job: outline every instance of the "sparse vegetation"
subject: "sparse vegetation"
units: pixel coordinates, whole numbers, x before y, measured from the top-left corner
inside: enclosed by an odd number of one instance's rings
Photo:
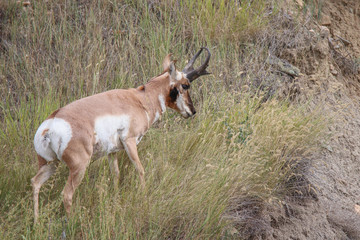
[[[323,5],[324,5],[324,1],[322,0],[306,0],[304,1],[305,3],[303,9],[305,12],[309,12],[313,18],[318,19],[318,20],[321,19],[322,15],[321,16]]]
[[[234,222],[226,215],[234,198],[256,198],[266,202],[280,200],[284,191],[284,184],[292,172],[292,166],[318,148],[317,143],[326,123],[318,111],[311,112],[301,105],[292,105],[286,101],[267,96],[265,103],[259,90],[247,85],[256,74],[256,66],[247,67],[247,80],[240,71],[245,60],[255,56],[266,56],[266,46],[259,49],[251,42],[258,31],[265,28],[276,12],[276,6],[268,1],[186,1],[93,1],[64,1],[32,2],[27,8],[16,2],[0,3],[1,30],[0,55],[1,106],[0,151],[0,239],[33,239],[58,238],[64,229],[69,239],[199,239],[236,238],[240,235],[231,231]],[[68,172],[62,163],[57,172],[43,187],[40,196],[40,224],[33,226],[33,206],[30,180],[36,173],[36,164],[32,141],[37,127],[51,112],[75,99],[114,88],[134,87],[143,83],[161,72],[161,63],[164,56],[171,51],[178,60],[177,66],[182,67],[190,55],[202,45],[207,45],[213,52],[209,70],[214,74],[193,83],[192,94],[198,113],[194,119],[185,120],[171,111],[167,112],[160,123],[149,131],[139,146],[139,154],[146,170],[146,187],[142,191],[134,168],[123,153],[119,153],[121,177],[119,188],[114,188],[106,160],[100,159],[91,163],[84,180],[75,194],[73,214],[65,224],[61,194]]]

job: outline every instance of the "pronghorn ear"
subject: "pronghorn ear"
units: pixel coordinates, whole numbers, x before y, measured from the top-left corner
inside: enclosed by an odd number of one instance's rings
[[[169,75],[170,75],[172,80],[176,80],[176,69],[175,65],[173,61],[172,62],[171,60],[170,65],[168,69]]]
[[[163,69],[164,71],[168,71],[171,61],[171,58],[172,54],[168,54],[164,59],[163,64]]]

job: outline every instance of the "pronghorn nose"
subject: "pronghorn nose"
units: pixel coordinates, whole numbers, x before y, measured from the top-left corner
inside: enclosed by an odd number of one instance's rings
[[[192,112],[193,116],[194,115],[196,114],[196,110],[194,109]]]

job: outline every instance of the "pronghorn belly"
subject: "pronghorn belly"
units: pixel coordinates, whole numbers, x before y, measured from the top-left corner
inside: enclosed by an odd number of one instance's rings
[[[102,152],[107,154],[119,151],[123,148],[121,141],[127,137],[129,132],[130,122],[130,117],[127,115],[122,115],[114,116],[108,115],[106,116],[98,117],[95,121],[95,130],[94,128],[95,139],[94,152]]]
[[[38,129],[35,135],[34,140],[34,144],[36,152],[42,157],[48,161],[51,161],[57,158],[60,159],[62,158],[62,155],[72,137],[72,132],[71,127],[69,123],[63,119],[59,118],[54,118],[52,119],[48,119],[43,122]]]

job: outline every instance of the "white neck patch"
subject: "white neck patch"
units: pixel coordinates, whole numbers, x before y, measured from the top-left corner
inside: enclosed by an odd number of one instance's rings
[[[156,111],[155,117],[152,123],[155,123],[160,117],[159,113],[160,112]]]
[[[147,111],[145,109],[145,113],[147,118],[148,125],[150,121],[150,117]]]
[[[163,95],[161,93],[158,97],[161,107],[162,111],[163,114],[166,110],[165,99]]]

